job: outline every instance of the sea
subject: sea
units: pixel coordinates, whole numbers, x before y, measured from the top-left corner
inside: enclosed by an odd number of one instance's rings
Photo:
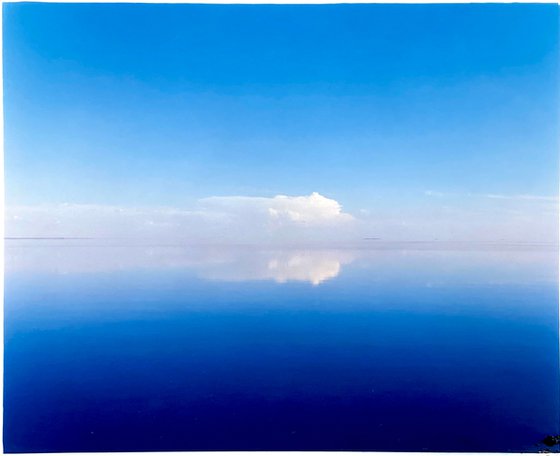
[[[313,245],[192,245],[187,242],[77,239],[9,239],[5,241],[4,356],[4,446],[6,453],[232,450],[306,450],[511,452],[547,450],[543,438],[560,433],[558,246],[534,244],[359,241],[351,244]]]

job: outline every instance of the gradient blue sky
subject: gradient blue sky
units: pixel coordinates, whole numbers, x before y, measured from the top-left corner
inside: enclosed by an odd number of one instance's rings
[[[453,196],[452,205],[476,207],[482,195],[545,197],[554,199],[558,192],[558,54],[558,5],[323,5],[319,6],[58,4],[4,4],[4,77],[6,194],[8,206],[66,203],[125,206],[190,206],[203,197],[234,195],[271,197],[278,194],[307,195],[314,191],[338,201],[349,213],[388,210],[395,207],[416,210],[433,203],[434,196]]]

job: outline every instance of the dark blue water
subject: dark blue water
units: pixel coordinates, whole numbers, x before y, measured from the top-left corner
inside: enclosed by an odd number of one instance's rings
[[[6,452],[52,452],[170,450],[363,450],[436,451],[536,451],[543,436],[559,433],[558,294],[557,253],[546,249],[457,248],[435,249],[397,246],[377,249],[344,248],[339,250],[222,248],[138,247],[36,243],[8,243],[6,250],[4,442]]]

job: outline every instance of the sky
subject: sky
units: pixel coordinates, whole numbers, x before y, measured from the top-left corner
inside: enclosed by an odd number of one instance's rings
[[[14,3],[3,5],[4,108],[5,119],[6,231],[7,236],[168,236],[202,240],[302,240],[377,237],[399,240],[466,240],[552,242],[558,241],[559,51],[558,5],[518,4],[447,5],[235,5],[55,4]]]

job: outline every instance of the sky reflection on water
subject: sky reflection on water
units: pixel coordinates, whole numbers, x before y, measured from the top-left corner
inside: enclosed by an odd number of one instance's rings
[[[94,241],[15,242],[6,246],[5,443],[7,451],[107,451],[217,449],[311,449],[480,451],[535,450],[544,435],[558,433],[558,313],[557,254],[554,248],[509,246],[377,245],[365,248],[209,246],[119,245]]]

